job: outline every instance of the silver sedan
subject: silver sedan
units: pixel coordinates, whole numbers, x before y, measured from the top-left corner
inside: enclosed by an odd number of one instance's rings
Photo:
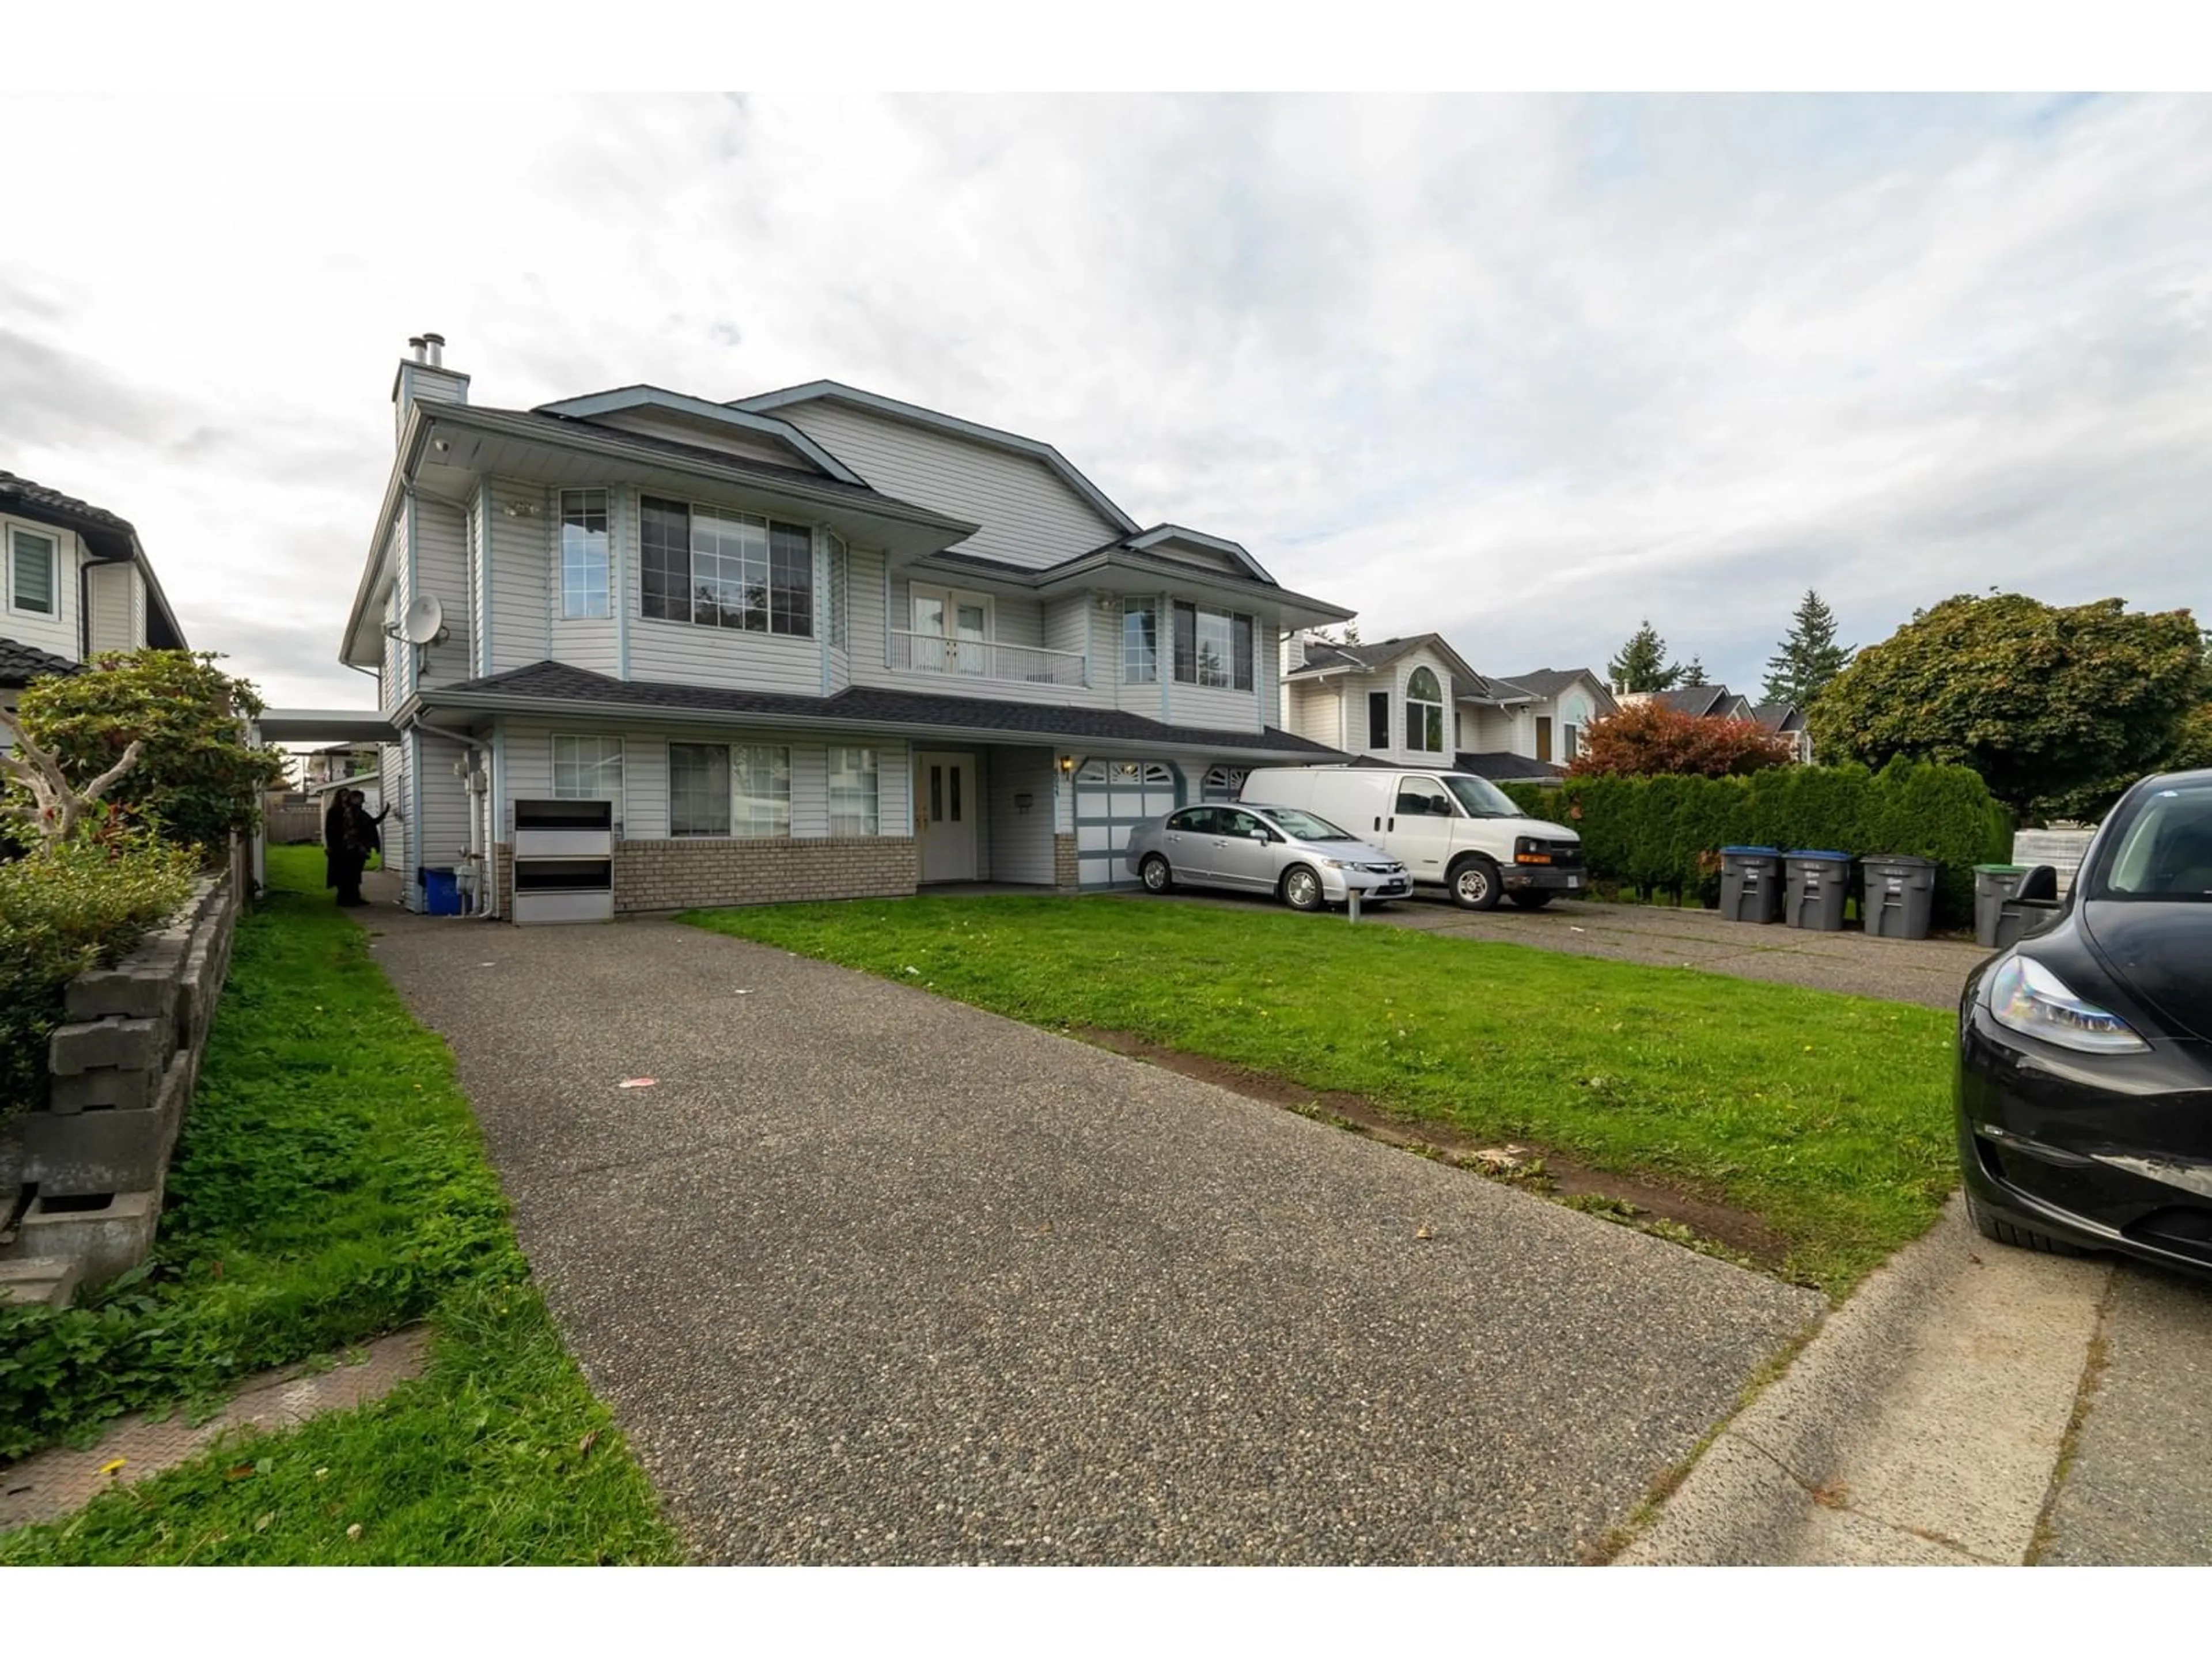
[[[1295,808],[1221,804],[1187,807],[1133,828],[1125,856],[1127,867],[1151,892],[1166,892],[1178,884],[1274,894],[1294,908],[1309,911],[1346,902],[1356,888],[1364,902],[1407,896],[1411,878],[1403,863],[1327,821]]]

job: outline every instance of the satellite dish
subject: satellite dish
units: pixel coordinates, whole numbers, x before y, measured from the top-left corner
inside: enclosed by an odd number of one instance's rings
[[[411,645],[426,646],[442,643],[447,636],[440,601],[434,594],[426,592],[414,597],[406,608],[400,624],[400,635]]]

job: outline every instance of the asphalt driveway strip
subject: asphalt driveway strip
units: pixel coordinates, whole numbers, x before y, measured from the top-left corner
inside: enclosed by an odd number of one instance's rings
[[[1184,1077],[902,986],[661,920],[529,930],[377,911],[373,951],[420,1018],[447,1037],[517,1214],[518,1231],[562,1329],[702,1559],[737,1563],[1547,1563],[1580,1559],[1737,1403],[1744,1382],[1823,1311],[1819,1296]]]

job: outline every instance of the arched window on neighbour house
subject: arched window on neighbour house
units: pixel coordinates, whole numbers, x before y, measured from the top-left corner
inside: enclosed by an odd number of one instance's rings
[[[1406,695],[1406,748],[1410,751],[1440,754],[1443,749],[1443,699],[1438,680],[1431,669],[1423,666],[1415,668],[1407,679]]]

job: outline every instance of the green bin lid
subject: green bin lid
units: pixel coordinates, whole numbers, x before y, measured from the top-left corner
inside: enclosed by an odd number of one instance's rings
[[[1972,866],[1976,872],[1992,874],[2024,874],[2031,866],[2009,864],[1978,864]]]

